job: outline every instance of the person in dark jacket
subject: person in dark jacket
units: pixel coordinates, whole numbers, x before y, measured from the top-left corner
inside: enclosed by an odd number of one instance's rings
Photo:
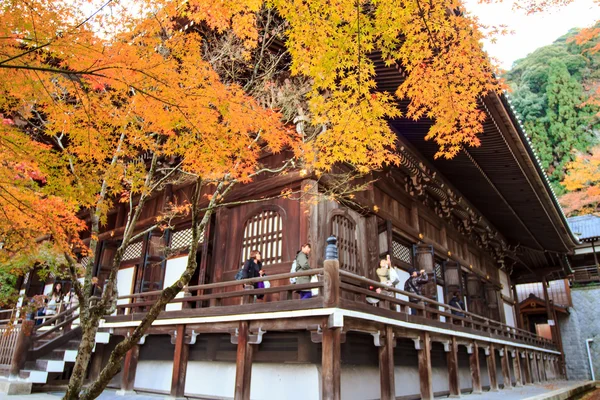
[[[454,292],[452,297],[448,304],[452,307],[462,310],[466,310],[465,309],[464,301],[460,300],[460,296],[459,292]],[[464,317],[466,315],[462,312],[461,312],[453,310],[451,312],[452,314],[460,317]]]
[[[404,291],[408,292],[413,293],[420,296],[422,295],[422,286],[428,283],[428,277],[424,270],[419,271],[419,274],[415,268],[411,268],[408,272],[409,272],[410,276],[405,283],[404,287]],[[420,301],[411,297],[409,300],[409,302],[416,304]],[[416,315],[416,309],[411,307],[411,315]]]
[[[296,272],[310,270],[310,267],[308,259],[311,249],[311,245],[307,243],[302,246],[300,251],[296,254]],[[296,284],[301,284],[310,283],[312,277],[308,276],[301,276],[297,277]],[[312,293],[310,289],[305,291],[298,291],[302,299],[308,299],[312,297]]]
[[[260,271],[262,268],[261,253],[257,250],[252,250],[250,253],[250,258],[244,262],[242,275],[242,279],[246,279],[260,277]]]

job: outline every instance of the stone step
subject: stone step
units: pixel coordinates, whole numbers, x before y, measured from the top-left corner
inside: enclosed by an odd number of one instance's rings
[[[48,371],[42,371],[23,369],[25,370],[20,371],[20,377],[28,382],[35,383],[41,383],[43,384],[47,382],[48,375]]]
[[[56,360],[40,359],[35,361],[30,361],[25,364],[25,370],[39,371],[50,372],[63,372],[65,368],[65,361],[61,360]]]

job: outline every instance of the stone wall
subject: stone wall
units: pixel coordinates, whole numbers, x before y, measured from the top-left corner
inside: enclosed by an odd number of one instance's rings
[[[594,286],[592,287],[572,288],[571,291],[573,306],[570,310],[570,315],[566,316],[559,316],[559,322],[561,329],[562,338],[567,368],[567,375],[570,380],[589,380],[591,378],[585,340],[592,337],[595,340],[590,345],[594,367],[595,377],[600,380],[600,286]]]

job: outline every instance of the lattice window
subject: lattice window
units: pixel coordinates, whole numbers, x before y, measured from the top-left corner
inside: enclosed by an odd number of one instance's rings
[[[413,263],[413,258],[412,249],[408,246],[398,241],[394,238],[392,241],[392,256],[396,259],[412,265]]]
[[[86,257],[82,257],[79,262],[83,268],[86,268],[88,266],[89,262],[89,257],[85,256]]]
[[[356,224],[346,216],[337,214],[332,217],[332,235],[336,236],[338,240],[339,260],[341,268],[350,272],[355,273],[359,272],[357,236]]]
[[[436,281],[439,283],[443,283],[444,281],[444,272],[442,263],[440,261],[436,260],[434,266],[435,275],[436,277]]]
[[[245,223],[244,228],[244,234],[242,244],[241,260],[242,264],[249,258],[251,250],[257,250],[261,253],[263,265],[282,263],[283,224],[281,216],[277,211],[271,210],[265,210],[248,219]]]
[[[136,259],[141,257],[142,255],[143,242],[139,242],[133,243],[128,246],[123,255],[122,260],[124,261]]]
[[[171,252],[186,250],[191,246],[192,242],[192,228],[188,228],[174,232],[171,236],[170,244]],[[204,239],[204,230],[200,234],[199,243],[202,243]]]

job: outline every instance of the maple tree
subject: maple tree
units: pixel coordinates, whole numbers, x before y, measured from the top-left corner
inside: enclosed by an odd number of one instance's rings
[[[432,119],[433,125],[426,137],[438,143],[437,157],[452,158],[464,145],[478,145],[484,114],[478,107],[478,98],[490,91],[502,89],[479,43],[483,36],[476,21],[462,12],[460,1],[405,1],[400,8],[394,1],[288,1],[160,2],[130,1],[126,7],[110,1],[100,5],[82,1],[14,0],[3,3],[0,13],[0,111],[4,117],[0,129],[0,208],[7,217],[0,222],[4,274],[24,273],[35,262],[71,277],[79,302],[82,338],[65,399],[96,398],[119,370],[122,357],[138,341],[164,307],[188,283],[196,267],[196,252],[200,235],[214,211],[236,185],[247,183],[258,175],[283,173],[299,168],[320,175],[343,163],[361,174],[396,162],[393,134],[386,120],[402,115],[397,99],[410,100],[404,117]],[[168,227],[172,217],[190,212],[193,238],[185,271],[172,286],[165,288],[137,328],[115,348],[97,380],[83,390],[83,381],[100,319],[115,310],[116,274],[126,247],[149,231]],[[106,223],[108,211],[120,200],[129,206],[126,222],[100,301],[91,303],[92,270],[101,226]],[[174,181],[194,184],[191,203],[169,207],[151,226],[140,231],[136,226],[147,200]],[[406,77],[394,94],[376,90],[374,52],[388,65],[397,65]],[[280,166],[265,166],[259,161],[262,154],[283,152],[287,156]],[[89,255],[88,268],[77,263],[77,252]],[[289,125],[291,121],[302,121],[299,134]],[[86,243],[80,239],[82,232],[90,233]]]
[[[594,213],[598,211],[598,206],[600,202],[600,147],[596,146],[586,153],[579,153],[574,161],[568,164],[567,171],[563,184],[569,192],[560,197],[560,201],[566,213],[572,215]]]

